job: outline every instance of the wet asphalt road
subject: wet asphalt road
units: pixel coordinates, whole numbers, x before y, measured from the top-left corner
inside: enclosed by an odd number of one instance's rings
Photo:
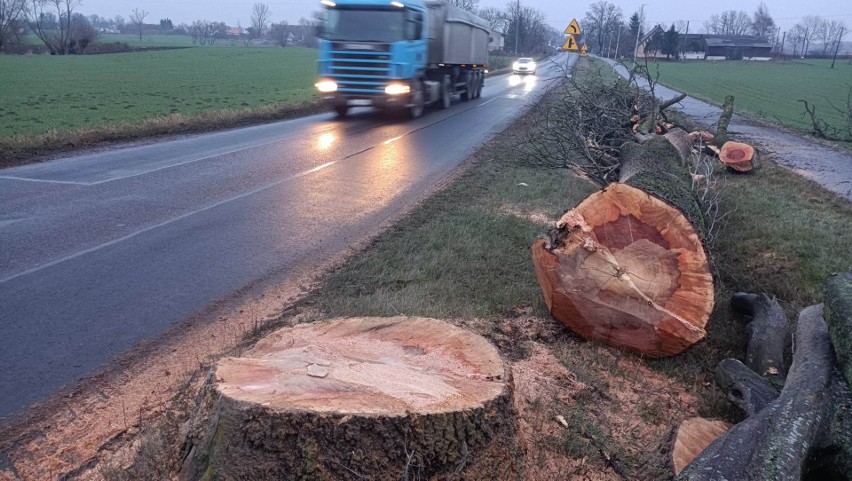
[[[822,185],[831,191],[852,201],[852,154],[825,146],[819,143],[779,129],[761,125],[739,115],[734,115],[731,120],[728,131],[732,136],[745,140],[758,147],[763,153],[770,152],[774,161]],[[713,125],[718,121],[721,111],[720,107],[692,98],[688,97],[673,108],[681,110],[690,117],[706,125]],[[675,97],[681,93],[661,85],[657,85],[654,90],[657,97],[667,99]],[[626,69],[612,60],[598,57],[600,59],[614,66],[617,72],[626,77]],[[640,81],[640,85],[647,86],[647,82]],[[736,110],[736,99],[734,103]]]
[[[507,75],[488,78],[481,98],[464,103],[457,99],[449,110],[429,109],[421,119],[405,121],[377,117],[367,109],[355,109],[345,121],[326,114],[260,126],[78,156],[30,166],[0,170],[0,407],[0,417],[11,414],[104,367],[110,360],[141,341],[155,338],[168,328],[245,287],[286,275],[289,269],[336,253],[374,232],[381,223],[407,207],[478,148],[523,113],[557,78],[564,77],[565,55],[539,65],[538,75],[523,78]]]

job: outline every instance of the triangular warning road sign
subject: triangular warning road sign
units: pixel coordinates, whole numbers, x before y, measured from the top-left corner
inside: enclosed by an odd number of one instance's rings
[[[568,51],[579,51],[579,48],[575,39],[574,39],[573,35],[569,35],[569,36],[562,47],[563,50]]]
[[[565,30],[564,33],[566,34],[573,35],[577,35],[581,33],[581,30],[579,25],[576,19],[572,19],[571,23],[569,25]]]

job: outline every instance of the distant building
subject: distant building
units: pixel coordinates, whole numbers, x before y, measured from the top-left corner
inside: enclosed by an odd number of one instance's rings
[[[772,43],[761,37],[751,36],[734,36],[712,35],[704,35],[705,51],[705,60],[771,60],[771,51],[773,47]]]
[[[679,39],[679,54],[681,58],[688,59],[719,60],[771,60],[772,43],[762,37],[701,34],[680,34]],[[667,56],[662,53],[660,47],[653,42],[655,36],[665,32],[657,25],[640,39],[637,53],[637,57],[658,58],[664,58]]]
[[[489,35],[489,42],[488,51],[503,51],[505,44],[505,39],[503,34],[499,32],[495,31],[491,31]]]

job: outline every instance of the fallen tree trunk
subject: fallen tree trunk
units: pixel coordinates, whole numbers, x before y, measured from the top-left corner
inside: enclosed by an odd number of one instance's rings
[[[622,165],[619,182],[591,195],[562,217],[548,240],[537,241],[531,249],[538,279],[551,314],[584,337],[656,357],[677,354],[704,337],[706,323],[713,306],[713,281],[706,253],[701,241],[705,225],[702,211],[691,189],[691,177],[681,163],[677,149],[662,136],[654,136],[645,144],[627,143],[620,150]]]
[[[478,335],[434,319],[397,317],[393,318],[352,318],[282,329],[265,338],[241,357],[221,359],[202,396],[199,412],[193,417],[183,477],[187,479],[294,479],[343,480],[434,479],[455,474],[475,479],[518,479],[520,471],[509,376],[496,348]]]
[[[806,468],[806,460],[813,451],[814,447],[827,430],[834,405],[829,397],[833,364],[833,355],[826,324],[822,316],[822,304],[806,308],[800,313],[796,335],[796,350],[787,383],[778,398],[758,413],[735,426],[705,449],[676,479],[683,480],[719,480],[742,479],[779,480],[801,480]]]
[[[799,316],[792,364],[780,395],[774,400],[775,391],[766,379],[736,360],[724,360],[717,369],[717,383],[730,394],[737,394],[731,399],[751,416],[716,440],[681,473],[677,480],[760,479],[787,480],[852,480],[852,394],[836,363],[828,326],[823,316],[823,304],[804,309]],[[737,293],[731,301],[735,311],[755,316],[753,331],[762,331],[757,335],[750,335],[749,348],[750,352],[775,352],[779,349],[776,329],[785,319],[779,305],[762,295]],[[842,286],[852,286],[852,273],[829,277],[825,290],[825,298],[837,305],[852,305],[852,290]],[[755,356],[750,362],[760,370],[766,366],[754,360],[762,360],[764,356]],[[760,349],[757,345],[763,342],[776,345],[768,349]],[[825,314],[829,317],[844,309],[831,310],[826,307]],[[781,354],[773,354],[765,357],[776,359]]]

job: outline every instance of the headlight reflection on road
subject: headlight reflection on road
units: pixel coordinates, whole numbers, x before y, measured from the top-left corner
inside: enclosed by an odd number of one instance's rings
[[[327,132],[320,135],[317,142],[317,147],[319,151],[323,152],[327,150],[332,146],[336,139],[333,133]]]
[[[524,90],[528,91],[532,90],[535,86],[537,82],[537,77],[535,76],[524,75],[524,76],[512,74],[509,78],[509,84],[512,88],[523,84]]]

